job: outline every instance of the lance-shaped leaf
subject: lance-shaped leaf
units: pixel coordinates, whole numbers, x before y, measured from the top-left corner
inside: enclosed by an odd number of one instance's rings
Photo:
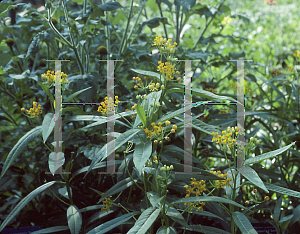
[[[143,212],[135,223],[133,227],[126,233],[128,234],[145,234],[147,231],[155,221],[157,218],[161,210],[160,208],[156,209],[156,208],[151,207],[147,209],[143,211]]]
[[[48,162],[50,171],[53,175],[53,177],[56,171],[57,170],[64,164],[65,160],[64,153],[60,152],[56,153],[57,152],[51,152],[49,155],[49,157]]]
[[[34,57],[37,53],[39,51],[39,47],[38,47],[40,40],[39,34],[37,34],[33,39],[28,48],[27,55],[26,53],[26,58],[30,57],[28,56],[32,56]]]
[[[247,166],[244,167],[246,168],[238,168],[238,171],[246,178],[252,183],[258,187],[262,189],[268,193],[269,192],[265,186],[263,182],[255,171],[251,168]]]
[[[67,210],[67,215],[68,225],[71,232],[71,234],[79,234],[82,224],[82,218],[81,213],[80,213],[78,208],[74,205],[71,205]]]
[[[133,155],[133,160],[134,164],[138,171],[140,175],[141,175],[143,167],[149,158],[151,154],[152,150],[152,141],[147,141],[149,142],[143,143],[143,142],[136,144],[135,149]]]
[[[138,179],[134,179],[134,181],[132,181],[130,177],[127,178],[119,182],[113,186],[107,191],[106,191],[104,195],[101,196],[101,198],[97,204],[101,203],[104,199],[110,197],[110,196],[115,194],[126,189],[130,187],[133,183],[138,181]],[[94,189],[91,190],[95,191]]]
[[[47,114],[44,118],[42,125],[42,134],[44,143],[45,143],[52,131],[55,125],[54,116],[54,114],[52,113],[47,113]]]
[[[245,162],[245,166],[246,165],[257,163],[264,160],[277,155],[280,154],[285,151],[293,145],[296,143],[295,142],[291,143],[291,144],[280,149],[269,152],[255,157],[247,159]]]
[[[134,211],[136,212],[129,213],[121,216],[117,218],[111,220],[105,223],[98,226],[87,233],[88,234],[102,234],[106,233],[116,227],[124,223],[138,213],[140,212]]]
[[[151,77],[155,77],[159,79],[161,79],[159,78],[164,79],[163,76],[160,75],[160,73],[157,73],[150,71],[135,69],[131,69],[132,71],[145,76]],[[161,80],[163,81],[165,80]]]
[[[20,139],[10,152],[6,159],[2,169],[0,180],[2,177],[8,169],[13,162],[24,150],[27,145],[35,139],[38,135],[42,133],[42,126],[38,126],[27,133]]]
[[[146,117],[144,109],[139,105],[139,104],[138,102],[136,108],[137,114],[138,114],[140,119],[142,122],[145,128],[147,126]]]
[[[248,219],[243,213],[239,212],[234,212],[232,215],[233,218],[235,223],[241,231],[244,234],[257,234],[256,230],[253,227]]]
[[[295,197],[300,198],[300,192],[294,191],[289,189],[274,185],[269,183],[265,183],[265,185],[267,189],[275,192],[278,193],[291,196]]]
[[[38,231],[31,232],[31,234],[43,234],[56,233],[60,231],[69,230],[69,227],[67,226],[57,226],[53,227],[42,229]]]
[[[2,223],[0,227],[0,231],[2,231],[11,220],[19,213],[21,209],[27,205],[36,195],[42,192],[49,187],[53,185],[57,181],[51,181],[41,186],[30,193],[15,206],[15,207],[6,218]]]

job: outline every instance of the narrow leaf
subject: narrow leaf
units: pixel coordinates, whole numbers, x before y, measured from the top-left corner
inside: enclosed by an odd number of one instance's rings
[[[139,213],[140,212],[134,211],[136,212],[129,213],[121,216],[117,218],[111,220],[105,223],[98,226],[87,233],[88,234],[102,234],[106,233],[116,227],[124,223],[134,216],[135,215]]]
[[[247,159],[245,162],[245,166],[246,165],[257,163],[264,160],[277,155],[280,154],[285,151],[293,145],[296,143],[295,142],[291,143],[291,144],[280,149],[269,152],[255,157]]]
[[[84,89],[83,89],[76,92],[72,94],[68,97],[67,97],[65,101],[64,99],[64,102],[68,102],[74,98],[81,93],[93,87],[89,87]]]
[[[142,122],[145,128],[147,126],[146,117],[144,109],[139,105],[139,104],[138,102],[136,108],[137,114],[138,114],[140,119]]]
[[[54,114],[52,113],[47,113],[45,117],[44,118],[42,125],[42,134],[44,143],[45,143],[52,131],[55,125],[54,118]]]
[[[269,192],[265,186],[263,182],[258,175],[255,170],[254,170],[250,167],[249,166],[245,166],[245,170],[240,168],[238,168],[238,171],[246,178],[251,182],[258,187],[262,189],[268,193]]]
[[[147,209],[143,211],[143,212],[135,223],[133,227],[126,233],[128,234],[145,234],[147,231],[155,221],[157,218],[161,210],[162,209],[158,209],[151,207]]]
[[[241,231],[244,234],[257,234],[257,232],[253,227],[248,219],[243,213],[237,211],[232,214],[232,218],[233,217],[235,223]]]
[[[265,183],[265,185],[267,189],[275,192],[278,193],[291,196],[295,197],[300,198],[300,192],[294,191],[289,189],[274,185],[269,183]]]
[[[27,205],[36,195],[42,192],[49,187],[53,185],[57,181],[51,181],[41,186],[30,193],[15,206],[15,207],[6,218],[2,223],[0,227],[0,231],[2,231],[11,220],[19,213],[21,209]]]
[[[274,216],[273,218],[276,223],[278,223],[280,217],[281,207],[282,200],[283,196],[282,196],[277,200],[274,210]]]
[[[50,171],[54,177],[55,172],[64,164],[65,160],[64,153],[60,152],[56,153],[57,152],[51,152],[49,155],[48,163]]]
[[[20,139],[10,152],[6,159],[2,169],[0,180],[5,173],[16,158],[23,152],[25,147],[37,137],[38,135],[42,133],[42,126],[38,126],[27,133]]]
[[[72,234],[79,234],[82,224],[82,218],[81,214],[78,209],[75,205],[71,205],[67,210],[67,215],[68,225],[70,230]]]
[[[138,171],[140,175],[141,175],[143,167],[149,158],[151,154],[152,150],[152,141],[149,141],[145,143],[142,142],[138,144],[136,144],[134,153],[133,154],[133,160],[134,164]]]
[[[67,226],[54,226],[56,227],[52,227],[43,229],[36,231],[30,233],[32,234],[41,234],[56,233],[60,231],[69,230],[69,227]]]

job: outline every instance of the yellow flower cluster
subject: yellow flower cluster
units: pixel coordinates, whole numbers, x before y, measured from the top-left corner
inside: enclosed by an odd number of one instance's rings
[[[202,181],[198,181],[194,178],[191,178],[191,186],[185,185],[184,188],[185,189],[187,194],[186,194],[185,198],[190,197],[190,195],[194,193],[197,196],[195,197],[201,196],[202,192],[206,190],[205,186],[205,181],[201,180]],[[195,208],[199,210],[203,210],[203,206],[206,204],[203,202],[197,202],[188,209],[193,210],[191,209]],[[193,202],[186,202],[188,203],[184,203],[184,205],[192,203]]]
[[[154,44],[151,45],[154,46],[163,46],[165,47],[160,47],[161,51],[166,51],[172,53],[176,52],[175,51],[175,46],[177,46],[177,44],[175,41],[172,46],[171,44],[172,40],[173,39],[168,39],[168,40],[165,38],[160,37],[162,36],[157,36],[154,40]]]
[[[105,204],[106,206],[107,207],[102,207],[101,210],[106,210],[108,214],[108,212],[113,203],[114,202],[110,201],[110,198],[106,198],[102,201],[104,206]],[[100,194],[103,195],[104,195],[104,193]],[[111,195],[110,197],[112,197]]]
[[[290,72],[294,72],[294,70],[292,66],[289,66],[285,69],[288,70]]]
[[[161,72],[164,76],[166,73],[167,81],[171,81],[173,78],[173,74],[175,73],[174,68],[175,66],[170,64],[169,62],[162,63],[161,61],[158,61],[158,65],[159,64],[157,68],[157,71]],[[178,74],[177,72],[176,74]]]
[[[38,115],[42,113],[41,106],[39,103],[38,108],[37,107],[37,102],[33,102],[33,108],[30,108],[30,110],[26,110],[28,115],[29,113],[31,116],[32,117],[38,117]],[[22,110],[20,111],[25,112],[25,108],[24,107],[20,109]]]
[[[153,121],[151,124],[151,125],[153,128],[152,130],[148,130],[148,128],[144,129],[145,133],[148,135],[147,138],[152,138],[150,137],[155,136],[159,134],[160,134],[160,132],[164,129],[161,125],[163,124],[160,122],[159,121],[158,125],[157,127]]]
[[[295,52],[293,55],[295,56],[293,57],[300,58],[300,51],[299,50],[295,50]]]
[[[102,113],[102,115],[104,115],[109,111],[107,110],[112,111],[113,109],[113,104],[114,106],[118,106],[117,104],[121,102],[121,101],[118,100],[118,96],[115,96],[116,101],[115,102],[114,104],[112,98],[109,98],[109,101],[107,97],[105,97],[105,101],[103,102],[101,102],[101,106],[99,106],[97,111]]]
[[[224,180],[219,180],[215,181],[215,186],[216,184],[217,188],[223,188],[225,186],[229,187],[229,185],[230,187],[229,182],[232,181],[232,178],[225,178],[229,175],[227,173],[223,174],[221,174],[221,171],[210,171],[210,173],[211,173],[218,176],[218,177],[226,179]]]
[[[41,75],[42,79],[47,81],[48,83],[52,85],[55,81],[55,72],[50,70],[49,71],[48,69],[47,74],[43,74]],[[66,84],[70,82],[66,79],[68,75],[62,72],[61,71],[61,75],[62,79],[61,80],[62,84]]]
[[[227,16],[225,17],[224,18],[221,23],[222,25],[229,24],[230,24],[232,20],[233,19]]]
[[[235,139],[231,139],[231,136],[235,134],[236,135],[240,134],[240,135],[244,134],[240,131],[241,129],[241,127],[237,127],[233,128],[228,127],[227,130],[228,131],[222,131],[222,136],[217,133],[212,132],[213,137],[212,142],[216,141],[219,145],[224,144],[228,145],[230,147],[234,144],[232,143],[236,143],[236,141]]]

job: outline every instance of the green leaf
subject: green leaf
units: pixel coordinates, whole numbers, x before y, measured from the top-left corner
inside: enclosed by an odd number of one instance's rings
[[[87,233],[88,234],[102,234],[106,233],[114,228],[119,226],[123,223],[127,221],[135,215],[139,213],[140,212],[136,211],[121,216],[117,218],[113,219],[98,226]]]
[[[141,142],[138,144],[136,144],[135,149],[133,155],[133,160],[134,164],[138,171],[140,176],[142,174],[142,170],[145,165],[145,164],[151,155],[152,151],[152,141],[148,141],[145,143]]]
[[[159,197],[157,193],[150,191],[151,192],[147,192],[147,196],[153,208],[155,208],[158,203],[160,202],[163,197]]]
[[[293,145],[296,143],[295,142],[291,143],[291,144],[280,149],[269,152],[255,157],[247,159],[245,162],[245,166],[246,165],[257,163],[264,160],[277,155],[280,154],[285,151]]]
[[[147,124],[145,112],[143,108],[139,105],[139,104],[138,102],[136,108],[137,114],[138,114],[140,119],[142,122],[145,128],[147,125]]]
[[[72,205],[67,209],[67,213],[68,225],[71,232],[71,234],[79,234],[82,224],[82,218],[81,213],[80,213],[78,208],[74,205]]]
[[[251,182],[258,187],[262,189],[268,193],[269,192],[265,186],[263,182],[255,171],[251,167],[247,166],[245,166],[245,170],[240,168],[238,168],[238,171],[246,178]]]
[[[33,141],[38,135],[42,133],[42,126],[38,126],[27,133],[20,139],[10,152],[6,159],[4,164],[2,170],[0,178],[1,179],[10,166],[17,157],[23,152],[27,145]]]
[[[52,131],[55,125],[54,118],[54,114],[52,113],[47,113],[45,117],[44,118],[42,125],[42,134],[44,142],[45,143]]]
[[[194,96],[198,96],[202,98],[206,98],[220,101],[220,102],[224,103],[224,101],[229,102],[229,101],[232,102],[242,105],[241,103],[234,99],[230,97],[224,96],[219,96],[215,94],[201,89],[193,88],[192,91],[193,98]],[[168,90],[167,89],[166,95],[172,92],[176,92],[185,93],[185,90],[182,84],[178,84],[174,83],[175,84],[172,84]],[[203,104],[206,102],[200,102]]]
[[[158,209],[151,207],[147,209],[143,211],[143,212],[135,223],[133,227],[126,233],[128,234],[145,234],[147,231],[155,221],[159,215],[161,209]]]
[[[0,231],[2,231],[7,224],[9,224],[12,219],[19,213],[21,209],[27,205],[36,195],[42,192],[49,187],[53,185],[57,181],[51,181],[41,186],[30,193],[15,206],[14,208],[2,223],[0,227]]]
[[[293,215],[294,215],[291,220],[290,223],[290,225],[292,225],[300,219],[300,205],[298,205],[293,211]]]
[[[265,183],[265,185],[267,189],[275,192],[278,193],[291,196],[295,197],[300,198],[300,192],[295,191],[285,188],[271,184],[267,183]]]
[[[30,72],[30,70],[28,70],[24,71],[22,74],[18,75],[20,74],[9,74],[9,76],[10,78],[19,80],[20,79],[25,79],[27,74],[31,73]]]
[[[231,200],[220,197],[210,196],[199,196],[197,197],[191,197],[183,198],[173,202],[168,205],[168,208],[177,204],[191,202],[219,202],[224,203],[231,204],[244,209],[248,209],[241,205]]]
[[[145,25],[146,25],[150,28],[152,29],[158,27],[160,25],[160,21],[161,22],[165,24],[169,24],[167,18],[165,17],[155,17],[153,18],[143,22],[140,24],[138,29],[136,33],[139,34],[142,30]]]
[[[67,226],[54,226],[56,227],[52,227],[43,229],[36,231],[30,233],[32,234],[41,234],[56,233],[60,231],[69,230],[69,227]]]
[[[237,211],[232,214],[232,218],[233,217],[235,223],[241,231],[244,234],[257,234],[257,232],[253,227],[248,219],[243,213]]]
[[[55,172],[64,164],[65,160],[64,153],[60,152],[56,153],[57,152],[51,152],[49,155],[48,163],[50,171],[54,177]]]
[[[119,8],[126,8],[124,7],[118,2],[109,2],[104,4],[98,5],[97,6],[104,11],[111,11],[115,10]]]
[[[187,12],[189,12],[191,7],[195,6],[196,2],[196,0],[175,0],[174,3],[176,5],[182,6],[183,9]]]
[[[126,189],[127,188],[129,188],[133,183],[138,181],[138,179],[134,179],[134,181],[129,177],[119,182],[113,186],[108,190],[106,191],[104,195],[101,196],[101,198],[97,204],[101,203],[104,199],[109,197]]]
[[[160,81],[160,76],[162,79],[162,81],[164,81],[163,78],[164,80],[163,76],[160,75],[160,73],[157,73],[150,71],[135,69],[131,69],[132,71],[145,76],[154,77],[158,78]]]
[[[209,234],[213,233],[214,234],[230,234],[230,233],[221,229],[220,229],[213,227],[201,225],[201,227],[196,225],[188,225],[186,228],[186,230],[190,230],[194,232],[206,233],[206,234],[210,233]],[[179,227],[182,229],[184,229],[184,227]]]
[[[38,82],[40,85],[42,89],[43,89],[50,99],[51,104],[53,107],[54,99],[53,94],[51,92],[48,87],[39,81]]]
[[[276,223],[278,223],[280,216],[281,208],[282,200],[283,196],[281,196],[277,201],[274,209],[274,213],[273,218]]]
[[[162,226],[157,230],[156,234],[177,234],[177,232],[175,228],[171,226],[167,227],[168,226]]]
[[[63,102],[68,102],[74,98],[81,93],[93,87],[89,87],[84,89],[83,89],[76,92],[72,94],[68,97],[67,96],[66,100],[63,100]]]
[[[28,50],[25,58],[28,58],[29,56],[33,56],[33,57],[38,53],[39,49],[39,47],[38,46],[40,41],[39,34],[37,34],[33,39],[28,48]]]

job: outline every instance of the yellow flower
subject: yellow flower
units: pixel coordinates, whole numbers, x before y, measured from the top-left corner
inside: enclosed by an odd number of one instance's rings
[[[264,200],[269,201],[270,200],[269,196],[265,196]]]
[[[230,24],[232,20],[233,19],[227,16],[225,17],[224,18],[221,23],[222,25],[229,24]]]
[[[288,66],[286,69],[290,72],[294,72],[294,70],[292,66]]]
[[[173,124],[172,129],[176,130],[178,128],[176,127],[178,126],[174,125]]]
[[[168,126],[172,123],[171,122],[167,120],[165,123],[167,127]]]
[[[300,51],[299,50],[295,50],[295,52],[293,55],[295,56],[293,57],[300,58]]]
[[[175,133],[175,129],[173,129],[172,128],[171,133]]]
[[[21,108],[21,111],[24,112],[25,112],[25,108]]]

